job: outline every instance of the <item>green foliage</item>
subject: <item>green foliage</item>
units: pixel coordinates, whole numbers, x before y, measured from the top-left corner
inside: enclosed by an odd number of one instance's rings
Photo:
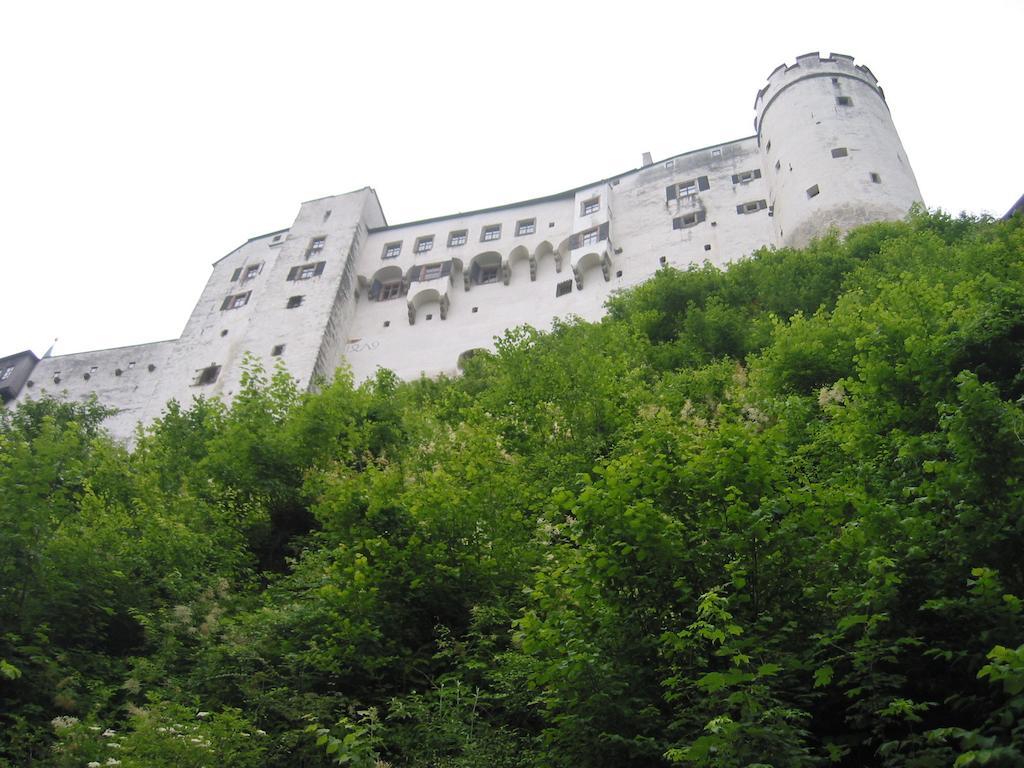
[[[0,765],[443,766],[453,768],[653,766],[1024,766],[1024,567],[1024,226],[916,212],[907,222],[877,224],[800,250],[765,250],[724,269],[661,270],[649,283],[611,299],[606,320],[560,322],[549,332],[516,328],[467,362],[461,378],[402,383],[386,370],[357,387],[345,370],[304,394],[281,368],[267,374],[251,361],[234,402],[171,403],[128,451],[103,436],[104,410],[94,402],[30,401],[0,416]]]

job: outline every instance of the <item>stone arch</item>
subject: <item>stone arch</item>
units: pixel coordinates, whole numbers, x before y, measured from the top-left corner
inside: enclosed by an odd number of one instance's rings
[[[434,287],[425,287],[409,292],[407,303],[409,324],[414,326],[420,308],[436,301],[439,305],[440,320],[445,320],[449,309],[450,301],[447,291],[441,291]]]
[[[563,266],[567,262],[571,264],[571,238],[566,238],[558,244],[554,251],[554,256],[556,268],[556,272],[561,273]]]
[[[517,245],[509,254],[504,271],[504,281],[507,286],[510,279],[511,274],[517,263],[524,261],[528,263],[531,280],[535,280],[536,270],[536,262],[525,245]]]
[[[401,269],[393,264],[378,269],[367,282],[361,278],[365,284],[368,292],[368,298],[372,301],[384,300],[394,298],[407,292],[409,285],[405,278]],[[382,297],[382,291],[387,286],[392,286],[396,284],[399,286],[398,293],[389,292],[385,294],[386,298]]]
[[[507,279],[504,274],[508,266],[499,251],[485,251],[473,256],[463,273],[464,289],[469,292],[470,286],[496,282],[502,280],[507,283]]]
[[[465,363],[472,357],[481,353],[486,353],[490,350],[480,347],[468,349],[459,354],[457,361],[457,367],[460,371],[464,370]]]
[[[607,251],[600,253],[592,251],[587,253],[575,260],[572,267],[577,289],[582,291],[584,284],[584,277],[586,272],[595,267],[599,267],[606,282],[610,280],[611,266],[611,262]]]
[[[556,273],[561,271],[561,266],[556,257],[556,252],[554,247],[550,241],[545,240],[538,244],[531,258],[531,280],[536,280],[538,273],[545,271],[545,264],[549,260],[555,268]]]

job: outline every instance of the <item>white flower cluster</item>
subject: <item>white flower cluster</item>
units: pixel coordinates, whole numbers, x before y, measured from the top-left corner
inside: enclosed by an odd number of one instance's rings
[[[55,731],[61,731],[72,727],[79,722],[78,718],[71,716],[56,716],[51,721],[51,725]]]

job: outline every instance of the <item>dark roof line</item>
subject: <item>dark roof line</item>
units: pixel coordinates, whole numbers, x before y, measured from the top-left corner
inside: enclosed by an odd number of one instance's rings
[[[290,227],[266,233],[262,235],[251,237],[240,245],[233,249],[223,256],[211,264],[215,266],[225,259],[227,258],[249,243],[289,231]]]
[[[561,192],[550,195],[490,207],[437,216],[380,227],[368,229],[369,234],[462,217],[469,216],[542,203],[560,199],[575,195],[579,191],[631,175],[653,166],[642,166]],[[656,165],[688,155],[756,138],[755,134],[729,141],[717,143],[661,159],[651,165]]]

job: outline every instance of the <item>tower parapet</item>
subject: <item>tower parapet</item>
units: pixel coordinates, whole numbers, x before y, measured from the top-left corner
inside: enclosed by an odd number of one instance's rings
[[[769,75],[767,85],[759,91],[755,101],[757,138],[772,196],[770,203],[778,243],[798,247],[832,227],[842,231],[872,221],[902,218],[921,195],[877,79],[867,67],[855,64],[852,57],[836,53],[823,59],[817,52],[798,56],[794,65],[781,65]]]

